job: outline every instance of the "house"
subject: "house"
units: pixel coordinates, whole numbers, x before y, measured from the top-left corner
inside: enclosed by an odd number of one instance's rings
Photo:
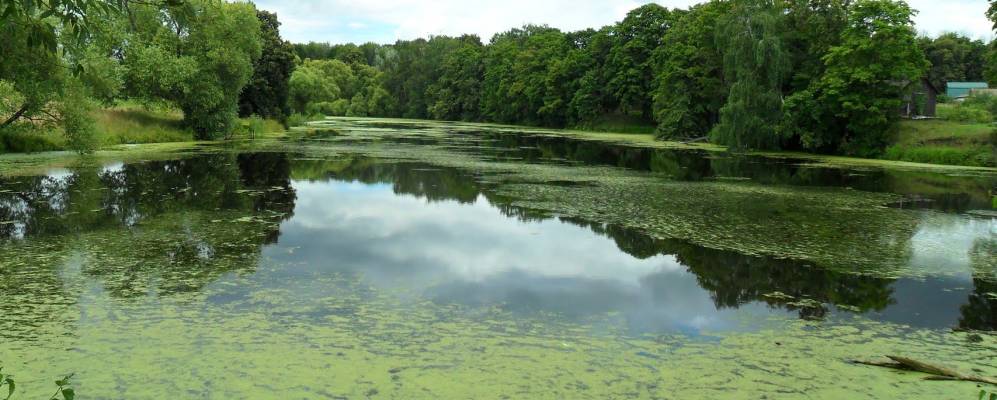
[[[927,78],[923,78],[917,81],[909,82],[905,85],[903,103],[900,112],[902,117],[911,118],[927,117],[932,118],[936,116],[937,101],[937,97],[940,92]]]
[[[960,100],[968,97],[974,89],[989,89],[989,85],[985,82],[947,82],[946,95],[954,100]]]

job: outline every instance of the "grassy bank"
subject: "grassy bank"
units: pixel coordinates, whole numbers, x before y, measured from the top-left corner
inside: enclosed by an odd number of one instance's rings
[[[193,132],[183,126],[182,120],[183,116],[179,110],[163,107],[146,107],[135,104],[124,104],[118,106],[97,110],[93,114],[100,143],[104,146],[111,146],[121,144],[137,144],[194,141]]]
[[[110,148],[118,145],[135,144],[191,142],[195,140],[193,132],[183,124],[183,114],[179,110],[165,106],[147,106],[135,103],[125,102],[117,105],[95,110],[91,113],[94,123],[96,138],[100,150]],[[22,131],[12,130],[0,135],[0,153],[34,153],[38,152],[68,150],[63,131],[57,129],[47,130],[34,129]],[[284,126],[279,121],[256,118],[243,118],[238,121],[231,138],[253,138],[285,132]]]
[[[938,164],[992,167],[997,166],[995,158],[995,145],[997,145],[997,135],[992,125],[979,123],[965,123],[941,120],[913,120],[900,122],[895,143],[887,148],[884,158],[891,160]]]

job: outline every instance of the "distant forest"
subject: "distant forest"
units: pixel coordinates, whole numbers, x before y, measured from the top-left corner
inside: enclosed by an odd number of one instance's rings
[[[991,65],[992,52],[987,43],[952,33],[935,38],[918,37],[911,17],[916,13],[904,1],[878,0],[733,0],[714,0],[685,9],[669,9],[652,3],[631,11],[622,22],[600,28],[567,33],[547,26],[528,25],[495,35],[488,43],[473,35],[399,41],[392,45],[306,43],[292,46],[301,61],[290,82],[292,104],[296,113],[395,117],[508,123],[553,127],[593,128],[607,123],[655,126],[658,136],[668,139],[710,138],[715,143],[743,149],[793,149],[870,156],[882,151],[906,90],[926,77],[939,89],[948,81],[997,80]]]

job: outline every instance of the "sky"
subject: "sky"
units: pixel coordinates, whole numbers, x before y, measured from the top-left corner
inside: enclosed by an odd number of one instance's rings
[[[549,25],[566,31],[601,27],[621,20],[628,11],[648,2],[639,0],[254,0],[259,8],[276,12],[282,24],[281,33],[284,38],[293,42],[315,41],[337,43],[362,42],[392,43],[399,39],[408,40],[431,35],[458,35],[466,33],[477,34],[486,42],[496,33],[529,23]],[[988,6],[986,0],[907,0],[912,7],[920,11],[915,20],[919,32],[932,36],[945,32],[958,32],[974,38],[988,40],[993,38],[992,25],[984,15]],[[656,2],[670,8],[685,8],[698,2],[693,0],[660,0]]]

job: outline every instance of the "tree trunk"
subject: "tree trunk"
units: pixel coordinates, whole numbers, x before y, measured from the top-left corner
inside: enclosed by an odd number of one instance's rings
[[[28,109],[28,104],[24,104],[19,110],[4,122],[0,124],[0,128],[4,128],[11,124],[21,117]]]

